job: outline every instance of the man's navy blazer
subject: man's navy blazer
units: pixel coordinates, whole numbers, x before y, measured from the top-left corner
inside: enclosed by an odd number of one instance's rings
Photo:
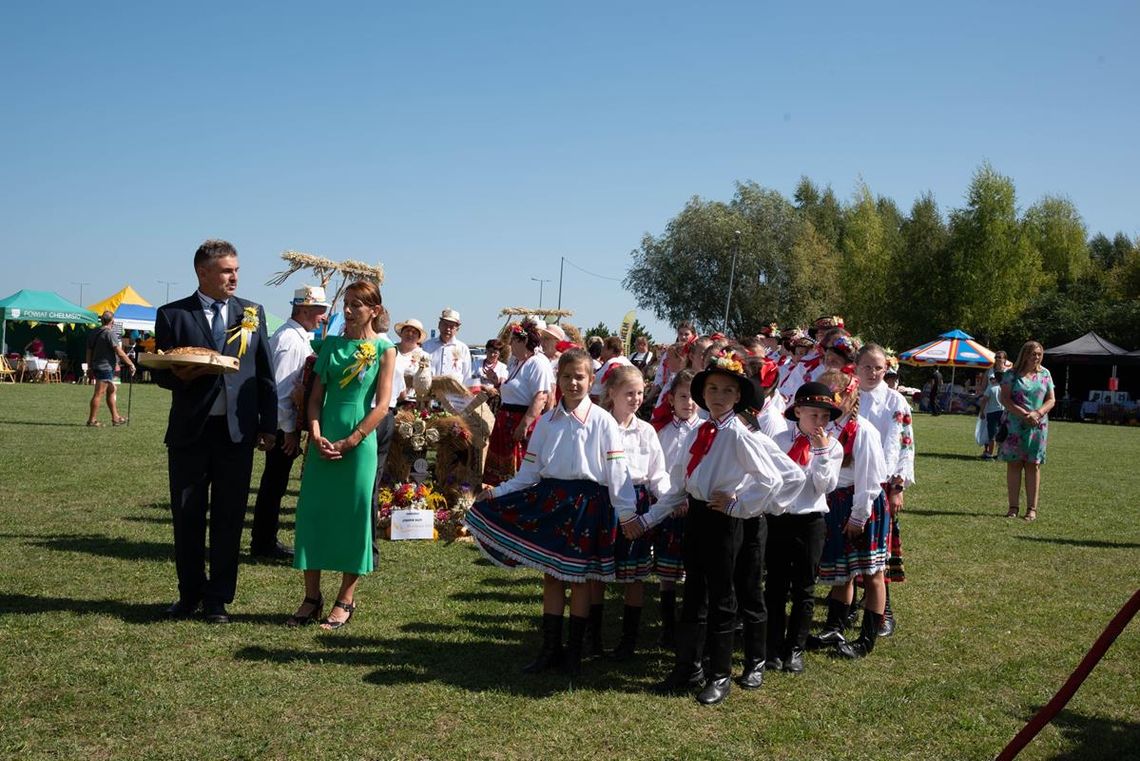
[[[168,371],[152,371],[156,384],[173,392],[165,441],[169,447],[191,446],[199,442],[216,396],[225,386],[227,405],[226,416],[231,438],[235,443],[254,444],[258,433],[274,434],[277,428],[277,393],[272,366],[264,312],[261,306],[235,296],[229,299],[226,341],[221,354],[237,357],[240,339],[229,344],[230,330],[242,323],[244,309],[251,307],[257,310],[259,326],[253,331],[237,372],[202,376],[187,384]],[[186,346],[215,348],[212,334],[199,296],[195,293],[188,297],[165,305],[157,310],[155,329],[155,349],[163,351]]]

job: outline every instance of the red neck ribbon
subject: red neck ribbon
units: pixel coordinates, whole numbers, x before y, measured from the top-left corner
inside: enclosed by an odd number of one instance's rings
[[[716,422],[710,419],[704,422],[699,429],[694,442],[690,449],[690,459],[686,471],[686,478],[690,477],[703,458],[710,450],[718,430]]]
[[[807,466],[811,459],[810,444],[808,437],[802,433],[798,433],[796,438],[788,452],[788,457],[801,466]]]

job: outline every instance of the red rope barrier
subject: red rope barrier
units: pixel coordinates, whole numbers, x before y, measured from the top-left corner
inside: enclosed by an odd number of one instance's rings
[[[997,757],[996,761],[1012,761],[1029,742],[1044,728],[1069,701],[1118,636],[1140,609],[1140,590],[1137,590],[1111,621],[1064,684],[1051,700],[1037,712],[1021,731],[1016,735]]]

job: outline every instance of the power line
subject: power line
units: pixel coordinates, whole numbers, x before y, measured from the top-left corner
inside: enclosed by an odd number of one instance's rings
[[[578,265],[568,258],[563,257],[564,261],[570,264],[575,268],[584,273],[600,279],[617,282],[622,282],[622,278],[617,278],[601,275],[586,269]]]

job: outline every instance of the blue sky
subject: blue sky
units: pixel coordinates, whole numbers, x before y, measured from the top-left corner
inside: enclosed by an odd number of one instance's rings
[[[0,167],[0,222],[6,243],[0,296],[24,287],[53,289],[76,301],[82,281],[87,302],[130,283],[157,304],[165,299],[167,279],[179,297],[193,288],[192,252],[207,237],[227,237],[242,254],[241,293],[283,316],[296,276],[283,288],[264,287],[285,248],[385,264],[384,296],[395,319],[416,316],[430,325],[445,305],[464,313],[463,339],[480,343],[499,327],[498,308],[538,303],[538,278],[547,278],[543,302],[556,300],[561,256],[596,274],[620,279],[643,233],[658,233],[691,195],[727,200],[736,180],[753,180],[789,195],[802,174],[849,197],[860,178],[907,209],[917,195],[930,189],[944,210],[959,205],[973,170],[985,159],[1015,180],[1023,208],[1047,192],[1068,194],[1093,232],[1140,234],[1138,118],[1140,5],[1133,3],[954,3],[917,11],[912,4],[618,3],[259,4],[65,3],[7,3],[0,12]],[[634,301],[618,284],[566,266],[562,298],[577,324],[617,323]],[[638,313],[662,340],[669,331],[648,314]]]

